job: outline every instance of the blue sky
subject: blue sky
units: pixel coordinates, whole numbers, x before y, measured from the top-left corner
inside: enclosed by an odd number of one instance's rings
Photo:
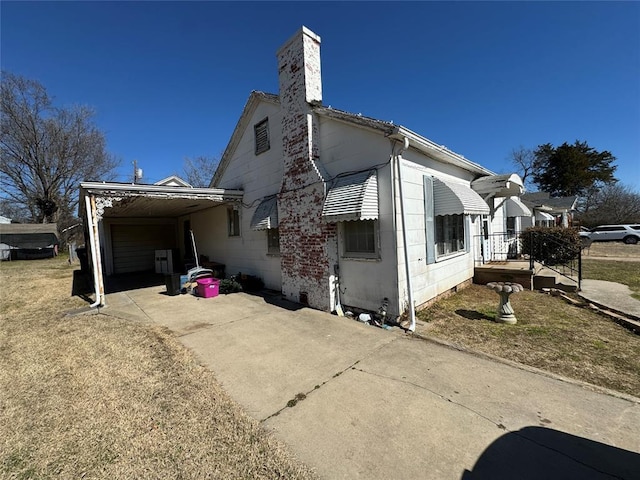
[[[3,69],[40,81],[61,105],[86,104],[96,108],[98,126],[106,133],[109,150],[122,159],[118,181],[131,181],[133,159],[144,169],[144,180],[151,183],[181,170],[184,157],[221,156],[251,90],[278,92],[275,50],[304,24],[322,37],[323,100],[327,105],[402,125],[498,173],[514,171],[507,158],[513,148],[584,140],[597,150],[609,150],[617,159],[617,178],[640,192],[640,2],[351,2],[264,2],[1,2],[1,65]]]

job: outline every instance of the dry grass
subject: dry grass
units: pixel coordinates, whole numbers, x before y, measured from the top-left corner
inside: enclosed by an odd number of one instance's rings
[[[525,291],[511,296],[511,302],[518,319],[517,325],[506,325],[493,322],[498,306],[498,295],[483,286],[474,285],[420,312],[418,318],[429,323],[420,333],[446,340],[465,347],[636,396],[640,396],[640,337],[611,321],[589,310],[570,305],[560,298],[537,292]]]
[[[162,329],[134,324],[101,315],[66,317],[62,311],[87,304],[70,295],[72,271],[63,258],[48,260],[2,263],[0,270],[0,477],[9,478],[313,478],[312,472],[295,461],[286,449],[229,399],[209,371],[197,364],[189,353],[172,336]]]
[[[585,252],[585,258],[594,257],[607,257],[630,258],[640,259],[640,244],[630,245],[625,244],[622,242],[594,242]]]

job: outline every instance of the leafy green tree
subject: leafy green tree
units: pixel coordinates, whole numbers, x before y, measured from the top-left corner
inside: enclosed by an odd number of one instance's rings
[[[582,195],[592,189],[615,183],[614,173],[617,167],[614,163],[616,159],[610,152],[606,151],[599,152],[584,142],[576,141],[572,146],[566,142],[555,148],[550,144],[540,145],[534,152],[534,159],[532,172],[533,182],[543,191],[549,192],[553,196],[565,196]]]

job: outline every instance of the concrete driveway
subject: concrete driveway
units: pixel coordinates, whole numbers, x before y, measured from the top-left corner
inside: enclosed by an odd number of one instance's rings
[[[386,331],[310,309],[277,306],[278,300],[241,293],[201,300],[189,295],[168,297],[160,286],[112,294],[101,313],[163,325],[172,330],[216,375],[229,394],[251,414],[290,446],[296,455],[325,478],[407,479],[638,478],[640,459],[640,399],[611,395],[529,369],[516,367],[405,335],[400,331]]]

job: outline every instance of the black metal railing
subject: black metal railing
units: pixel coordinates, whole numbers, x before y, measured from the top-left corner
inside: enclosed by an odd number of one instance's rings
[[[475,253],[474,257],[476,265],[499,262],[519,260],[528,261],[530,270],[535,270],[536,263],[560,275],[578,283],[578,288],[580,288],[582,276],[582,261],[581,246],[558,238],[552,235],[537,231],[530,231],[525,233],[509,232],[479,235],[474,237],[473,247]]]
[[[581,286],[582,272],[582,250],[581,245],[561,239],[556,236],[540,231],[529,231],[520,235],[520,242],[529,259],[531,269],[535,268],[533,263],[537,262],[552,271],[573,281],[577,281],[579,290]]]

